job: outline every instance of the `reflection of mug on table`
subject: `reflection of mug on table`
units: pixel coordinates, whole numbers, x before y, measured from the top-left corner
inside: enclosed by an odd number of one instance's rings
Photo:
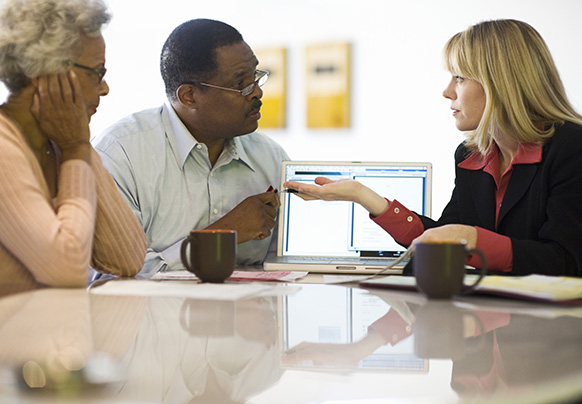
[[[237,236],[237,232],[233,230],[192,230],[189,235],[183,242],[181,246],[181,260],[187,270],[193,273],[204,282],[222,283],[231,275],[234,270],[236,258]],[[191,247],[187,255],[187,247]]]
[[[233,336],[235,332],[235,301],[209,300],[189,299],[184,301],[180,311],[180,321],[181,327],[191,335],[198,336]]]
[[[465,357],[465,330],[466,324],[471,318],[474,323],[480,324],[479,319],[472,313],[468,311],[463,311],[456,307],[449,301],[428,301],[416,314],[414,338],[414,345],[415,355],[422,358],[459,359]]]
[[[470,292],[477,286],[487,272],[487,263],[484,255],[480,250],[474,249],[467,249],[464,244],[458,243],[417,243],[415,247],[413,263],[413,269],[416,280],[417,287],[430,298],[441,299],[448,299],[457,294]],[[481,259],[482,265],[479,277],[476,282],[471,285],[467,285],[463,283],[465,272],[465,265],[466,257],[472,254],[477,254]]]

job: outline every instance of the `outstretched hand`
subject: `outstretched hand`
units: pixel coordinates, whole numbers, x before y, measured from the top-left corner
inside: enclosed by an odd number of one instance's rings
[[[314,180],[316,185],[293,181],[288,181],[284,183],[284,187],[298,191],[298,196],[305,200],[313,200],[317,199],[329,201],[356,201],[356,198],[363,186],[361,183],[351,179],[332,180],[325,177],[318,177]]]
[[[251,240],[261,240],[266,238],[271,235],[271,231],[275,225],[279,203],[279,198],[277,193],[273,192],[266,192],[259,194],[250,196],[237,205],[234,209],[217,221],[206,228],[211,229],[222,229],[237,230],[237,243],[242,243]]]
[[[283,187],[297,191],[297,195],[305,200],[344,201],[354,202],[359,204],[374,216],[378,216],[388,209],[389,204],[387,200],[359,182],[352,179],[344,179],[334,180],[324,177],[317,177],[315,180],[315,185],[303,183],[295,181],[286,181]]]

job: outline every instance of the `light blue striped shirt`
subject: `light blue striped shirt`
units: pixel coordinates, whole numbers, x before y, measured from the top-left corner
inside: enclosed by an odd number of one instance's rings
[[[207,147],[192,136],[169,104],[165,104],[161,107],[143,111],[130,115],[108,128],[93,143],[124,197],[142,224],[148,239],[148,250],[144,267],[139,274],[152,275],[161,270],[183,269],[180,257],[180,245],[192,229],[204,228],[229,212],[248,196],[265,192],[270,185],[277,188],[281,179],[281,161],[290,159],[282,147],[265,135],[255,132],[227,140],[223,150],[214,167],[210,163]],[[261,264],[267,253],[276,243],[275,230],[270,238],[259,241],[250,241],[237,245],[237,264],[242,265]]]

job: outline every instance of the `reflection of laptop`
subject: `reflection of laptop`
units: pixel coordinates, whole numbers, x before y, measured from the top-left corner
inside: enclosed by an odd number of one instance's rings
[[[281,204],[279,213],[277,257],[267,257],[264,266],[264,270],[291,270],[328,273],[374,273],[389,265],[407,250],[396,242],[393,238],[370,219],[368,212],[359,205],[351,202],[305,201],[296,195],[289,193],[281,193]],[[287,161],[283,163],[281,188],[284,181],[292,180],[313,183],[316,177],[323,176],[333,179],[351,178],[359,181],[383,196],[397,200],[413,211],[430,217],[431,211],[431,189],[432,167],[430,163],[383,163],[361,162],[309,162]],[[385,273],[401,273],[405,262]]]
[[[376,322],[379,329],[388,329],[396,333],[396,329],[412,323],[414,317],[407,304],[396,300],[393,307],[380,298],[361,289],[324,285],[302,285],[301,293],[284,296],[280,305],[281,315],[280,338],[282,353],[282,368],[306,371],[326,370],[391,371],[407,371],[423,373],[428,372],[428,360],[417,357],[414,352],[414,334],[405,337],[396,344],[380,344],[371,351],[369,343],[362,348],[361,357],[357,356],[358,342],[366,338],[369,326]],[[349,351],[353,362],[349,366],[345,356],[338,364],[337,357],[344,354],[342,349]],[[387,315],[389,311],[395,311],[399,314]],[[313,353],[314,357],[310,359],[308,353]],[[332,351],[337,346],[337,352]]]

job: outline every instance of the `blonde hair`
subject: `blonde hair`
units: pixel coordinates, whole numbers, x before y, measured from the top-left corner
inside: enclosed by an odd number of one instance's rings
[[[483,115],[478,126],[475,130],[466,133],[466,145],[471,151],[478,150],[485,155],[493,145],[491,133],[498,131],[521,143],[534,143],[542,145],[554,134],[556,124],[562,124],[566,121],[582,124],[582,116],[576,112],[568,100],[560,77],[546,43],[536,30],[525,22],[507,19],[481,22],[453,36],[444,47],[443,54],[446,67],[453,74],[477,81],[484,89],[486,96],[486,103]]]
[[[82,34],[92,37],[100,36],[102,26],[110,21],[111,16],[102,0],[3,0],[0,7],[0,79],[11,92],[17,92],[28,85],[31,79],[40,75],[57,73],[65,70],[64,62],[72,59],[78,50],[78,45]]]

